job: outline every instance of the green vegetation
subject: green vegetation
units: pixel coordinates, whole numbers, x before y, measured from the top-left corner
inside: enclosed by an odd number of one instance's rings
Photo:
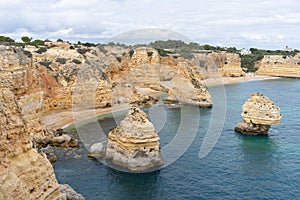
[[[4,36],[0,36],[0,42],[5,42],[12,43],[16,42],[14,40],[8,37]]]
[[[45,47],[40,47],[36,52],[40,54],[41,54],[47,51],[47,48]]]
[[[117,57],[116,58],[118,61],[119,62],[121,63],[122,59],[123,58]]]
[[[66,64],[66,58],[58,58],[57,57],[56,62],[59,62],[61,64]]]
[[[63,76],[66,81],[66,82],[70,82],[71,81],[71,77],[64,75]]]
[[[254,72],[258,69],[256,68],[255,67],[255,63],[260,60],[266,55],[281,55],[284,57],[282,58],[287,58],[287,56],[293,56],[295,55],[300,51],[296,50],[290,52],[279,50],[262,50],[254,48],[250,48],[250,50],[252,53],[248,55],[240,55],[241,59],[241,64],[242,68],[246,68],[246,71],[249,72]]]
[[[24,50],[23,52],[25,53],[23,54],[30,58],[32,58],[32,53],[29,51]]]
[[[21,38],[24,43],[30,43],[32,39],[33,38],[29,38],[28,36],[24,36]]]
[[[83,55],[90,50],[86,49],[83,49],[79,48],[78,50],[77,48],[77,52]]]
[[[39,64],[44,66],[48,69],[52,71],[54,70],[49,66],[53,63],[50,61],[42,61],[40,62],[39,63]]]
[[[82,62],[81,61],[77,59],[73,59],[72,62],[76,64],[81,64]]]
[[[132,57],[134,53],[134,50],[132,48],[129,52],[130,57]]]
[[[160,41],[151,42],[148,46],[156,49],[158,52],[160,56],[167,56],[171,54],[179,54],[183,57],[187,59],[191,59],[193,56],[193,52],[194,54],[197,50],[201,50],[203,49],[199,44],[191,42],[192,43],[185,43],[184,41],[178,40],[170,40],[164,41],[158,40]]]
[[[85,55],[90,49],[85,47],[97,47],[102,53],[107,54],[108,52],[104,46],[114,46],[131,49],[129,52],[130,57],[132,57],[134,53],[134,48],[140,47],[144,46],[153,48],[157,50],[160,56],[168,56],[170,55],[176,58],[180,56],[187,59],[192,59],[195,53],[201,53],[206,54],[212,51],[225,51],[229,53],[239,53],[240,55],[242,68],[243,68],[248,72],[253,72],[257,70],[255,67],[255,63],[260,60],[266,55],[282,55],[283,60],[300,52],[296,50],[290,52],[281,50],[263,50],[255,48],[250,48],[251,54],[247,55],[241,55],[239,50],[234,47],[224,47],[214,46],[206,44],[202,45],[194,42],[187,43],[183,41],[179,40],[171,40],[163,41],[159,40],[159,41],[152,42],[147,45],[145,44],[128,45],[119,43],[111,42],[104,44],[96,44],[87,42],[83,43],[79,41],[77,44],[73,44],[69,49],[76,49],[79,54]],[[44,40],[37,39],[33,40],[31,37],[25,36],[21,37],[23,42],[18,43],[13,39],[9,37],[4,36],[0,36],[0,40],[3,44],[7,44],[24,47],[26,45],[32,45],[40,48],[36,52],[40,54],[46,52],[48,47],[45,46],[44,42],[49,41],[48,39]],[[63,64],[67,63],[65,58],[57,58],[56,62]],[[31,52],[25,50],[24,53],[27,57],[31,58],[32,56]],[[76,64],[81,64],[81,61],[77,59],[73,59],[72,62]],[[50,64],[46,62],[42,62],[42,66],[43,65],[49,68]],[[119,62],[122,62],[122,57],[118,57],[117,55],[114,55]],[[153,52],[148,52],[148,56],[151,57],[153,54]],[[63,42],[63,39],[57,39],[57,42]],[[96,56],[98,55],[96,51],[91,52]]]
[[[34,40],[34,41],[29,44],[31,44],[37,47],[40,46],[44,46],[44,41],[39,39],[38,39]]]
[[[97,46],[100,51],[105,54],[108,52],[105,48],[105,45],[101,44],[100,44]]]

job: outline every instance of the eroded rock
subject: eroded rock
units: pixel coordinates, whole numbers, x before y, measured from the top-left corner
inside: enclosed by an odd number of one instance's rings
[[[265,57],[255,65],[258,69],[257,74],[262,75],[272,76],[287,77],[300,77],[300,53],[299,53],[294,56],[270,55],[263,56]]]
[[[174,76],[170,82],[171,83],[166,86],[169,90],[168,92],[168,96],[166,99],[166,103],[181,103],[205,108],[209,108],[212,107],[212,103],[210,95],[208,89],[198,82],[197,80],[193,79],[193,82],[188,79],[183,77],[184,76],[177,75],[175,76]]]
[[[270,127],[274,124],[279,124],[282,117],[280,113],[280,108],[274,104],[272,100],[259,93],[255,93],[251,95],[251,98],[246,101],[242,108],[242,113],[241,115],[243,119],[243,122],[240,122],[236,125],[235,130],[244,134],[255,135],[267,135]]]
[[[158,136],[152,123],[148,119],[147,115],[143,111],[138,108],[133,108],[129,110],[127,115],[116,128],[109,132],[108,137],[108,143],[106,153],[106,159],[111,160],[113,164],[121,166],[135,172],[147,171],[153,168],[161,166],[163,162],[162,156],[160,150],[159,136]]]

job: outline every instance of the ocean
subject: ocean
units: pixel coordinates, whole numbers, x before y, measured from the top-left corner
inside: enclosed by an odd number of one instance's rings
[[[161,106],[160,111],[164,124],[160,120],[155,123],[159,130],[162,150],[167,149],[169,143],[176,144],[182,151],[180,155],[166,166],[157,171],[139,174],[123,172],[111,168],[99,161],[87,157],[87,152],[82,143],[78,150],[54,148],[58,159],[53,165],[59,183],[67,183],[88,200],[104,199],[111,200],[131,200],[143,199],[147,200],[166,199],[183,199],[187,200],[202,199],[299,199],[300,171],[300,79],[279,78],[279,79],[246,82],[227,85],[223,88],[222,86],[215,86],[211,89],[217,91],[225,90],[226,97],[213,101],[226,106],[226,115],[216,106],[211,109],[200,109],[193,107],[185,107],[186,112],[185,119],[181,118],[183,108]],[[235,132],[234,127],[241,119],[242,104],[255,92],[259,92],[273,100],[275,104],[279,106],[283,117],[279,125],[273,125],[269,132],[269,136],[246,136]],[[105,134],[120,120],[124,117],[125,111],[115,114],[114,118],[109,114],[99,117],[98,121],[89,120],[76,126],[81,132],[79,136],[84,139],[83,143],[90,143],[98,137],[99,124]],[[191,127],[184,123],[181,127],[188,134],[190,129],[191,133],[185,138],[193,138],[186,148],[182,148],[180,142],[174,143],[174,139],[181,124],[181,120],[192,121],[199,118],[199,125]],[[199,152],[208,134],[216,134],[218,140],[213,148],[206,156],[199,158]],[[217,118],[217,123],[225,119],[224,124],[219,136],[218,132],[213,133],[212,115]],[[76,134],[75,126],[71,126],[66,129]],[[211,125],[212,133],[207,133]],[[144,111],[152,112],[151,108]]]

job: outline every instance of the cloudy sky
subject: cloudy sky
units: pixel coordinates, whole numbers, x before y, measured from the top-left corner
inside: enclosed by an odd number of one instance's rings
[[[73,42],[82,41],[103,42],[129,31],[131,36],[132,30],[149,28],[156,29],[171,30],[170,35],[175,32],[179,33],[193,41],[202,44],[208,44],[222,46],[235,46],[239,48],[247,48],[252,47],[270,49],[281,49],[286,45],[300,50],[300,5],[299,0],[287,0],[283,1],[265,0],[169,0],[74,0],[0,0],[0,35],[5,35],[17,39],[24,35],[33,37],[35,39],[55,39],[59,38]]]

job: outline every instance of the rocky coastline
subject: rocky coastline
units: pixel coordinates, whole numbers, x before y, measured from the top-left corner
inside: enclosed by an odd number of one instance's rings
[[[50,48],[29,46],[21,47],[0,45],[0,121],[1,125],[0,178],[0,199],[68,199],[62,191],[55,177],[52,166],[44,154],[48,154],[48,159],[54,161],[51,151],[45,150],[38,152],[38,147],[58,146],[65,147],[78,147],[78,142],[66,133],[55,133],[51,131],[80,119],[84,119],[97,113],[110,112],[114,109],[123,109],[132,106],[148,106],[157,101],[157,94],[164,92],[168,94],[166,103],[178,103],[209,108],[213,106],[205,80],[215,78],[217,73],[222,78],[235,77],[246,77],[241,67],[238,55],[221,52],[212,53],[207,55],[196,55],[194,61],[175,56],[163,56],[155,49],[147,47],[140,47],[133,50],[125,48],[112,48],[111,52],[104,51],[98,46],[87,47],[80,45],[65,47],[54,47]],[[115,163],[126,167],[132,171],[141,171],[162,165],[162,161],[159,145],[159,138],[153,126],[142,111],[137,108],[133,108],[120,126],[109,133],[108,147],[105,152],[105,157]],[[129,128],[138,130],[142,135],[130,135]],[[78,119],[73,119],[73,111],[80,113]],[[134,156],[138,159],[128,163],[128,159]],[[146,125],[147,129],[140,129],[139,123]],[[208,68],[213,62],[216,68]],[[53,115],[52,122],[48,117]],[[117,153],[121,148],[122,154]],[[134,145],[140,147],[135,150]],[[98,146],[95,151],[102,148]],[[129,140],[123,140],[123,136]]]

